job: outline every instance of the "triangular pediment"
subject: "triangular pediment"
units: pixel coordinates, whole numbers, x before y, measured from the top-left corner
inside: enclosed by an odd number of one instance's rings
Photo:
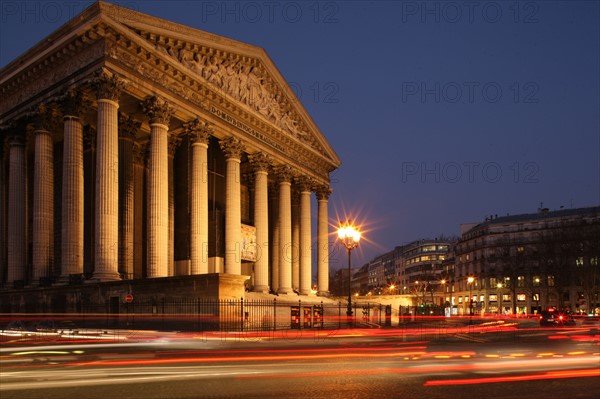
[[[102,19],[112,21],[125,29],[137,38],[154,46],[157,55],[177,64],[195,79],[202,81],[221,95],[229,98],[286,135],[292,140],[324,156],[335,169],[340,163],[339,158],[327,141],[274,64],[262,48],[234,40],[103,2],[98,2]]]

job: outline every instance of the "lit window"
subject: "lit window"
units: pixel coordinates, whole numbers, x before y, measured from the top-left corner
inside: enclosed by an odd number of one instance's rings
[[[583,265],[583,257],[578,257],[576,260],[576,266],[578,267],[582,267]]]
[[[490,303],[492,301],[496,301],[498,300],[498,296],[495,294],[491,294],[489,295],[489,299]]]
[[[552,286],[556,285],[554,283],[554,276],[552,275],[548,275],[548,286],[554,287]]]
[[[532,300],[537,301],[535,302],[539,302],[540,298],[540,294],[538,293],[533,293],[532,296]]]
[[[522,287],[520,288],[524,287],[525,277],[523,276],[518,276],[517,279],[517,287]]]
[[[517,301],[525,301],[526,299],[526,294],[522,293],[518,294],[517,295]]]
[[[540,286],[540,282],[541,282],[540,276],[533,276],[533,286]]]

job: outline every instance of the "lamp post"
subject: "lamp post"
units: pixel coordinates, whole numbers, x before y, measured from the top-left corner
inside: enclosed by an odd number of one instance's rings
[[[441,285],[441,291],[440,306],[444,306],[445,302],[444,303],[445,295],[446,287],[445,289],[446,279],[443,279],[440,281]]]
[[[343,246],[347,249],[348,257],[348,299],[347,316],[350,317],[353,313],[352,309],[351,286],[351,251],[358,246],[361,236],[361,234],[357,227],[353,225],[350,221],[346,221],[345,225],[340,223],[340,227],[338,229],[338,237]]]
[[[498,302],[497,300],[498,306],[498,315],[502,314],[501,313],[501,307],[503,307],[502,288],[502,283],[497,283],[498,295]]]
[[[469,312],[470,318],[473,314],[473,309],[472,289],[472,285],[474,281],[474,277],[470,276],[469,276],[467,280],[469,287]],[[471,323],[471,318],[470,321]]]

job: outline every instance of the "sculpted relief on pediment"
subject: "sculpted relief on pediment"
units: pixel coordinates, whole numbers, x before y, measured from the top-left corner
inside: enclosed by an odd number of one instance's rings
[[[186,67],[221,92],[232,97],[256,111],[265,118],[272,123],[301,141],[318,148],[316,141],[294,111],[288,101],[260,64],[233,54],[211,51],[204,47],[185,45],[168,45],[157,41],[152,42],[158,51],[170,57]]]

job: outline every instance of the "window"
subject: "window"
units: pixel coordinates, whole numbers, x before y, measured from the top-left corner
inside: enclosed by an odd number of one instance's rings
[[[578,257],[576,260],[576,266],[578,267],[582,267],[583,265],[583,257]]]
[[[540,286],[540,282],[541,282],[540,276],[533,276],[533,286],[536,287]]]
[[[520,246],[516,248],[517,254],[523,254],[525,250],[523,246]]]
[[[540,298],[540,294],[538,293],[533,293],[532,296],[532,300],[537,301],[535,302],[539,302]]]
[[[502,297],[503,297],[503,301],[510,301],[511,299],[511,295],[509,294],[503,294]]]
[[[497,279],[494,277],[492,277],[488,280],[490,280],[490,287],[497,287]]]
[[[490,294],[489,296],[489,300],[490,302],[495,301],[499,300],[498,299],[498,295],[494,294]]]
[[[518,276],[517,279],[517,287],[523,288],[525,284],[525,277],[523,276]]]
[[[517,294],[517,301],[526,301],[526,294],[522,293],[518,293],[520,294]]]
[[[458,303],[461,304],[463,303],[463,298],[464,297],[460,296],[458,298]]]
[[[554,282],[554,276],[552,275],[548,275],[548,285],[549,287],[553,287],[555,285]]]
[[[562,293],[562,300],[565,301],[569,301],[570,296],[568,291],[566,291]]]

